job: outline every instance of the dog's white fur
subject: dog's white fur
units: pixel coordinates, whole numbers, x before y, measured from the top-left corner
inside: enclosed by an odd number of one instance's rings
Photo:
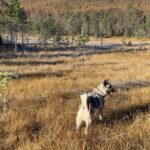
[[[88,109],[87,104],[87,100],[88,94],[86,93],[82,95],[80,95],[81,101],[81,106],[80,104],[79,109],[77,113],[76,122],[76,131],[80,131],[79,130],[83,121],[86,123],[86,127],[85,132],[87,135],[87,131],[89,127],[92,122],[92,118],[93,118],[91,115],[89,110]]]
[[[79,107],[79,109],[77,113],[76,122],[76,131],[80,131],[79,130],[81,126],[82,122],[85,122],[86,125],[85,130],[85,134],[89,133],[88,132],[88,130],[93,120],[94,116],[94,111],[93,113],[90,111],[88,111],[92,109],[89,108],[88,110],[87,101],[88,96],[91,96],[89,95],[93,93],[85,93],[81,95],[80,94],[81,103]],[[101,96],[105,97],[107,94],[108,87],[106,86],[105,88],[104,84],[100,84],[97,88],[93,89],[93,92],[96,93],[100,94]],[[103,120],[103,105],[99,110],[99,119],[102,120]],[[89,106],[90,108],[90,105]]]

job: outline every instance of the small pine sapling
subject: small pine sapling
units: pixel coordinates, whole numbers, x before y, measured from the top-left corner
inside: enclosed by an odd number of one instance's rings
[[[2,90],[2,94],[3,104],[3,112],[6,112],[8,100],[7,98],[8,92],[8,82],[13,76],[13,74],[8,72],[0,72],[0,86]]]

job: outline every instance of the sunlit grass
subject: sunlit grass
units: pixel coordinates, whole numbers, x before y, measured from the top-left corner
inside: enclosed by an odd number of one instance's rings
[[[0,68],[3,70],[12,72],[20,75],[20,79],[10,81],[9,86],[9,107],[8,111],[0,116],[0,141],[2,149],[11,149],[26,150],[30,149],[37,150],[45,149],[64,150],[78,150],[82,148],[83,140],[83,132],[81,129],[81,134],[76,134],[75,129],[75,118],[80,102],[79,95],[83,92],[87,92],[93,88],[92,83],[96,85],[103,81],[104,79],[109,78],[112,83],[117,87],[117,94],[110,96],[106,99],[106,107],[104,115],[104,122],[100,123],[96,114],[96,117],[87,140],[87,149],[106,149],[110,150],[131,149],[144,149],[148,150],[150,146],[150,118],[149,107],[150,101],[149,97],[150,89],[150,61],[149,63],[150,54],[149,50],[144,52],[136,52],[119,53],[101,54],[86,56],[85,67],[84,74],[82,71],[82,63],[81,58],[76,58],[72,59],[71,56],[66,58],[53,58],[39,57],[44,53],[39,53],[37,58],[28,58],[6,59],[0,63]]]

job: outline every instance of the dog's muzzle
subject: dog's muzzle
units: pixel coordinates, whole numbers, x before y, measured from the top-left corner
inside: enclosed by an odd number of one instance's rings
[[[112,94],[116,92],[116,89],[114,88],[112,88],[107,91],[108,94]]]

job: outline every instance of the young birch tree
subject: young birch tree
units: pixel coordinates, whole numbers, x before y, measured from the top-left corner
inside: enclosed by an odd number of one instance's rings
[[[84,68],[85,62],[84,64],[85,58],[85,45],[89,40],[89,38],[87,34],[83,33],[79,34],[75,37],[76,44],[77,42],[77,47],[81,49],[83,52],[83,60],[82,58],[83,62],[82,60],[83,64],[82,62],[83,72],[84,74]]]

